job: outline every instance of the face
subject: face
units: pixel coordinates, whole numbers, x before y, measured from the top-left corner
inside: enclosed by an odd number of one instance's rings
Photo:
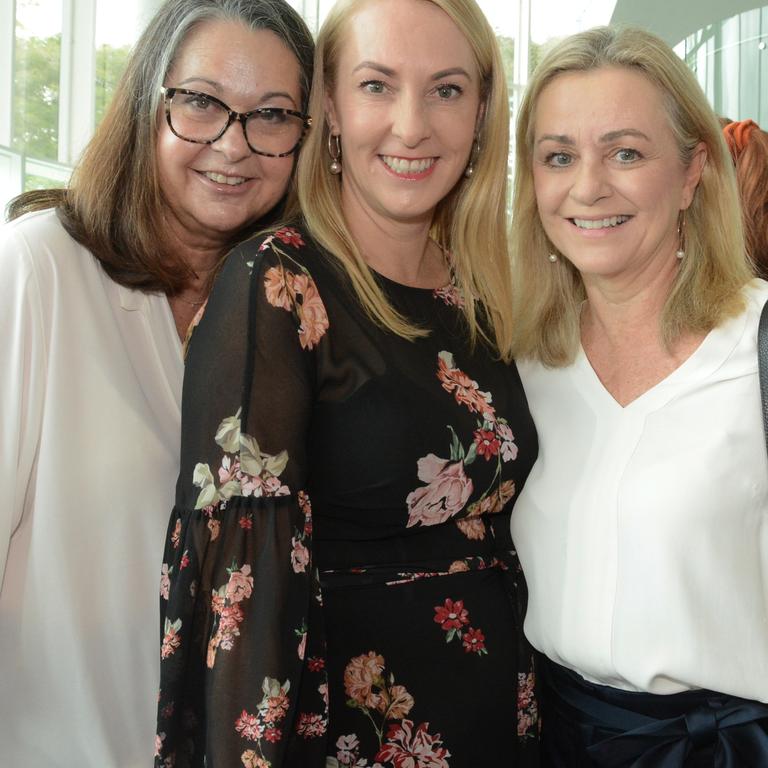
[[[211,144],[190,143],[175,136],[168,126],[161,106],[157,147],[157,158],[161,187],[167,201],[172,222],[183,238],[226,240],[233,232],[266,214],[284,194],[293,167],[293,157],[271,158],[252,153],[246,143],[240,123],[234,122],[220,139]],[[210,21],[195,27],[183,45],[165,81],[165,86],[187,88],[214,96],[240,113],[260,107],[279,107],[301,110],[300,72],[296,58],[275,34],[266,30],[253,31],[236,22]]]
[[[566,73],[558,76],[541,91],[535,111],[533,158],[534,186],[541,222],[552,243],[581,273],[587,283],[593,277],[633,276],[646,270],[671,269],[678,246],[677,226],[679,211],[689,207],[707,155],[703,144],[697,146],[692,163],[686,168],[681,161],[660,90],[643,74],[623,68],[604,68],[582,73]]]
[[[435,207],[451,190],[463,175],[469,160],[481,108],[479,76],[470,45],[447,14],[428,0],[369,0],[346,24],[334,89],[327,99],[327,117],[332,133],[340,135],[342,151],[342,201],[348,221],[360,215],[381,222],[431,222]]]

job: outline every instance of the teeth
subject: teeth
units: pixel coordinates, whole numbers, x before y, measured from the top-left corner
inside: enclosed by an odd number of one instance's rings
[[[614,227],[627,221],[631,217],[623,215],[596,220],[591,220],[574,218],[573,221],[577,227],[585,229],[596,229]]]
[[[382,156],[382,159],[387,166],[396,173],[401,174],[417,174],[425,171],[435,163],[434,158],[430,158],[415,160],[411,160],[390,156]]]
[[[204,175],[211,180],[217,183],[224,184],[232,186],[236,186],[241,184],[247,180],[245,177],[235,176],[227,176],[213,172],[204,172]]]

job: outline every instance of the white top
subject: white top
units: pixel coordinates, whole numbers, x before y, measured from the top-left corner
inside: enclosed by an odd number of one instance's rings
[[[527,362],[518,365],[540,439],[540,454],[512,514],[512,531],[531,593],[524,630],[533,645],[555,661],[576,671],[591,681],[623,689],[665,694],[701,687],[768,703],[768,472],[757,371],[756,337],[760,310],[768,298],[768,283],[756,279],[746,289],[747,311],[710,332],[699,347],[677,370],[626,407],[621,407],[603,387],[582,351],[572,366],[554,370]]]
[[[158,633],[159,569],[177,472],[183,363],[181,347],[167,299],[122,288],[109,279],[89,252],[70,239],[52,211],[30,214],[0,229],[0,552],[0,766],[62,768],[144,768],[152,762],[159,672]]]

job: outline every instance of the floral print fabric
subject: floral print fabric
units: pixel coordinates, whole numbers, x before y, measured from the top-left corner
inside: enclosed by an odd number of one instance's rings
[[[434,291],[411,288],[378,278],[394,307],[430,332],[413,343],[381,331],[362,310],[333,262],[300,227],[286,227],[239,247],[228,259],[190,344],[185,381],[181,471],[161,575],[162,643],[156,766],[288,766],[298,768],[469,768],[536,765],[537,714],[531,656],[522,635],[524,588],[508,531],[511,509],[536,455],[536,437],[515,366],[498,363],[484,347],[469,345],[460,311],[464,300],[453,283]]]

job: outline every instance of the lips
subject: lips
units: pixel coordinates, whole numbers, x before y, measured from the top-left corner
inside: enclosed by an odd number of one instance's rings
[[[218,184],[223,184],[229,186],[238,186],[249,180],[249,178],[240,176],[228,175],[223,174],[212,171],[203,171],[200,173],[210,180]]]
[[[624,215],[619,215],[597,219],[585,219],[573,217],[569,219],[578,229],[600,229],[617,227],[629,220],[632,216]]]
[[[427,158],[411,159],[400,157],[381,155],[381,159],[389,169],[395,173],[402,175],[412,175],[424,173],[435,164],[437,158],[431,157]]]

